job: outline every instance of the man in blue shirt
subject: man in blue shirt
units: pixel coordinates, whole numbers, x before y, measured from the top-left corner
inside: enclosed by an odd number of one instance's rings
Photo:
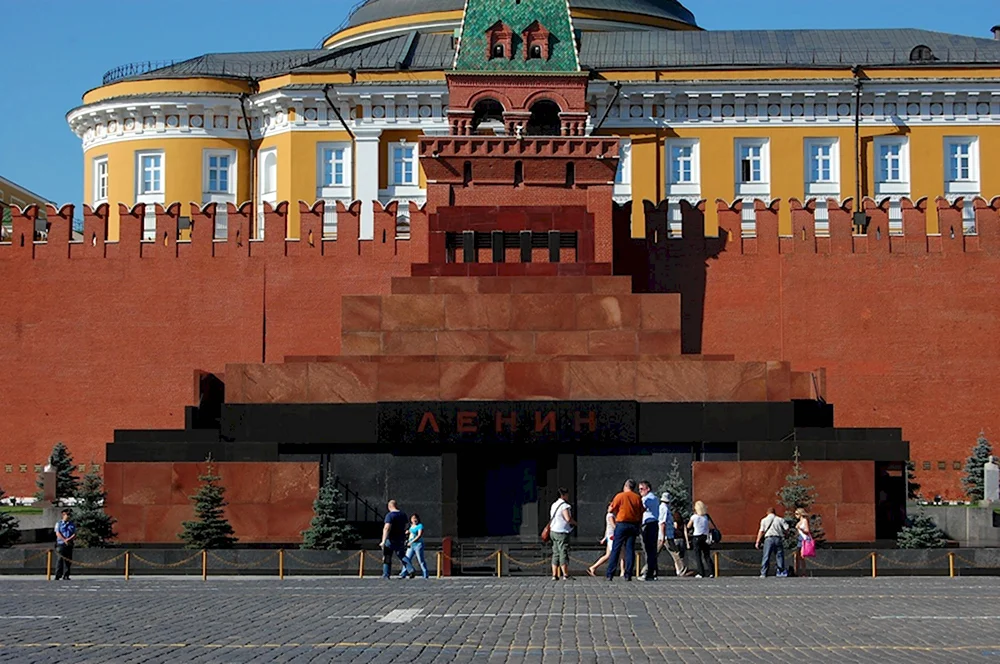
[[[656,495],[652,490],[650,482],[644,480],[639,483],[639,493],[642,500],[643,511],[641,532],[643,549],[646,559],[645,572],[639,577],[643,580],[650,581],[655,579],[658,575],[657,552],[657,543],[659,531],[658,517],[659,513],[659,501]]]
[[[387,507],[388,511],[385,517],[381,543],[383,551],[383,571],[382,578],[387,579],[391,577],[391,566],[393,553],[397,556],[403,565],[403,569],[406,569],[405,553],[409,523],[409,517],[399,509],[395,500],[389,500]]]
[[[61,515],[61,520],[55,525],[56,549],[58,559],[55,577],[56,580],[70,580],[70,573],[73,549],[76,535],[76,528],[70,519],[70,510],[62,510]]]

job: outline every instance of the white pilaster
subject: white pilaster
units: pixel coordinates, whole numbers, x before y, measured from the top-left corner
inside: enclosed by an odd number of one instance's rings
[[[373,201],[378,199],[379,189],[380,129],[367,128],[355,128],[355,198],[361,201],[360,239],[374,239],[374,220]]]

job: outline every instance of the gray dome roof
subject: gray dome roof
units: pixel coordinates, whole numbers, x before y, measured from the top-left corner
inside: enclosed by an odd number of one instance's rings
[[[462,10],[465,6],[465,0],[369,0],[354,10],[348,20],[347,26],[351,27],[385,19],[432,12]],[[697,25],[693,14],[677,0],[617,0],[612,7],[606,0],[570,0],[570,7],[576,9],[610,9],[620,12],[627,12],[656,18],[672,20],[693,26]]]

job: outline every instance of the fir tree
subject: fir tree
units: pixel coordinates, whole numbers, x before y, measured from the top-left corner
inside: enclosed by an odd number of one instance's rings
[[[681,473],[678,460],[675,456],[672,461],[670,472],[666,479],[659,487],[659,494],[666,492],[671,496],[671,508],[679,511],[682,518],[685,522],[689,519],[692,513],[690,495],[685,481]]]
[[[922,511],[916,515],[907,517],[906,523],[897,535],[897,547],[901,549],[916,549],[939,548],[945,546],[947,537],[945,533],[938,527],[931,517]]]
[[[326,550],[337,550],[356,541],[357,535],[353,527],[349,525],[345,516],[346,511],[344,498],[336,486],[336,482],[334,476],[328,476],[314,503],[314,516],[311,521],[310,528],[302,532],[303,538],[302,549]]]
[[[107,495],[104,490],[101,476],[96,472],[92,470],[84,476],[78,495],[73,517],[78,531],[77,540],[82,547],[103,547],[108,545],[109,541],[116,537],[114,526],[116,519],[105,513],[103,508]]]
[[[979,501],[984,499],[984,485],[983,468],[986,462],[992,458],[992,447],[981,430],[972,452],[965,465],[965,476],[962,481],[965,492],[970,501]]]
[[[818,496],[813,486],[806,483],[810,477],[801,466],[799,450],[796,446],[793,456],[793,463],[791,473],[786,476],[786,483],[776,494],[785,510],[785,519],[789,526],[785,542],[787,548],[795,548],[797,542],[796,519],[794,515],[796,509],[801,508],[810,513],[809,519],[810,529],[813,539],[818,543],[824,542],[825,534],[822,525],[821,515],[811,513],[811,506],[815,503]]]
[[[911,460],[907,460],[906,465],[907,495],[909,500],[919,500],[921,484],[917,483],[915,472],[916,468],[915,463]]]
[[[0,548],[12,546],[20,539],[19,524],[18,520],[13,514],[0,510]],[[0,486],[0,504],[5,496],[4,490]]]
[[[65,499],[76,496],[79,489],[80,480],[74,472],[75,468],[72,456],[63,442],[58,442],[54,447],[50,456],[49,462],[56,473],[56,505],[62,505]],[[36,498],[42,499],[44,488],[44,476],[40,474],[36,483],[37,489]]]
[[[189,497],[194,503],[196,520],[182,522],[183,532],[178,535],[185,543],[186,548],[195,549],[221,549],[230,548],[238,541],[231,525],[225,517],[224,510],[228,503],[224,499],[225,488],[220,484],[221,478],[215,474],[211,455],[207,459],[207,473],[198,477],[202,484],[196,495]]]

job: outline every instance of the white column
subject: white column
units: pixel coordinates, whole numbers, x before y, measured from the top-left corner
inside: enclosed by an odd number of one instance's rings
[[[355,196],[361,203],[360,239],[374,239],[374,220],[373,201],[377,200],[379,195],[379,175],[380,141],[381,129],[367,128],[356,128],[355,133]]]

